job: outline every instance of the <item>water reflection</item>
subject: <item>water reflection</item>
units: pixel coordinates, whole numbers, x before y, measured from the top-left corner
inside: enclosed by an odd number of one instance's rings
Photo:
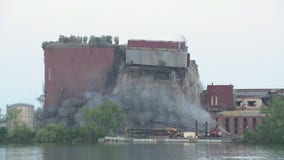
[[[31,160],[52,160],[56,159],[63,160],[75,160],[79,159],[94,160],[152,160],[150,159],[159,160],[167,160],[200,159],[200,160],[207,159],[282,159],[284,156],[283,146],[279,146],[271,145],[273,146],[250,145],[243,144],[219,143],[212,144],[200,143],[197,144],[191,143],[185,144],[94,144],[96,145],[86,144],[69,145],[57,144],[31,145],[12,145],[0,146],[0,160],[20,160],[24,159]]]
[[[42,160],[43,158],[43,147],[39,146],[27,145],[8,145],[6,146],[0,146],[0,159],[3,160]]]

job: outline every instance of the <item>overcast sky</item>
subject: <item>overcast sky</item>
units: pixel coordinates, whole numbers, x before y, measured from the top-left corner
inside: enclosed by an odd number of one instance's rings
[[[186,39],[192,59],[196,59],[199,69],[201,82],[205,86],[211,83],[218,84],[232,84],[236,88],[284,88],[284,75],[283,71],[284,65],[284,0],[278,0],[161,0],[79,0],[0,0],[0,108],[6,113],[6,105],[16,103],[29,103],[41,107],[36,98],[43,92],[44,76],[44,70],[43,51],[40,44],[44,41],[56,41],[59,35],[103,35],[107,34],[120,37],[120,43],[126,43],[130,39],[175,40],[181,40]]]

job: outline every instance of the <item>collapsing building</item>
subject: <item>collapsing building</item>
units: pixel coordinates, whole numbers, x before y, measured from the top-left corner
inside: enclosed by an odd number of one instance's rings
[[[144,75],[149,74],[153,75],[157,78],[169,79],[171,73],[176,73],[178,78],[184,79],[186,70],[189,66],[190,60],[189,53],[187,53],[187,48],[185,42],[163,41],[156,41],[134,40],[128,40],[128,46],[126,52],[126,62],[127,68],[129,73],[144,74]]]
[[[125,110],[128,112],[128,116],[131,120],[128,125],[131,127],[149,128],[160,127],[168,127],[167,124],[184,124],[193,128],[194,124],[194,118],[201,117],[201,113],[194,114],[199,111],[199,101],[200,85],[197,67],[195,61],[189,59],[189,54],[184,42],[174,41],[157,41],[135,40],[129,40],[128,43],[126,53],[126,66],[124,71],[120,72],[114,92],[121,100],[124,105]],[[165,122],[164,125],[156,123],[153,122]]]
[[[44,105],[46,109],[55,107],[59,105],[65,100],[72,97],[84,97],[84,93],[93,89],[99,92],[104,93],[106,90],[106,85],[110,71],[114,62],[115,55],[115,51],[114,46],[108,47],[93,47],[81,46],[77,45],[73,46],[66,44],[58,42],[58,44],[53,44],[48,45],[44,48],[45,66],[45,101]]]
[[[116,101],[127,113],[129,122],[128,127],[166,127],[159,124],[152,124],[158,121],[169,122],[179,124],[189,124],[194,125],[193,118],[206,114],[199,107],[200,82],[196,62],[190,59],[185,43],[178,41],[158,41],[136,40],[129,40],[127,46],[124,45],[112,44],[111,38],[104,39],[104,37],[94,39],[91,43],[81,39],[74,41],[67,40],[61,37],[58,42],[49,42],[44,44],[45,68],[45,90],[44,95],[45,99],[44,104],[46,110],[55,109],[66,106],[64,110],[72,111],[72,113],[63,113],[64,116],[73,117],[80,110],[78,106],[72,110],[72,104],[65,104],[69,99],[76,98],[82,99],[79,104],[79,106],[86,104],[90,106],[95,106],[101,101],[106,99]]]
[[[261,112],[261,108],[265,106],[269,106],[269,102],[272,96],[280,94],[283,95],[284,93],[284,89],[233,89],[233,85],[207,85],[207,90],[202,92],[201,97],[202,101],[201,102],[211,114],[212,118],[226,130],[230,135],[243,136],[246,131],[257,131],[257,125],[261,124],[264,116]]]

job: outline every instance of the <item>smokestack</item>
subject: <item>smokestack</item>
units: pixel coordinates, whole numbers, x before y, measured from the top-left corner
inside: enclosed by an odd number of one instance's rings
[[[208,123],[209,122],[205,121],[205,136],[207,136],[208,130]]]
[[[198,123],[196,119],[195,122],[195,136],[198,136]]]

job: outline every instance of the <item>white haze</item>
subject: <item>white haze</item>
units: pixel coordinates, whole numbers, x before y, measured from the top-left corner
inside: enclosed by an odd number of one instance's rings
[[[88,92],[86,95],[88,106],[93,107],[98,106],[102,101],[109,100],[116,102],[127,113],[128,119],[127,127],[132,128],[147,128],[180,127],[186,130],[194,131],[194,123],[196,119],[202,125],[206,121],[211,122],[209,113],[200,106],[199,95],[201,91],[201,87],[196,64],[191,60],[191,64],[186,73],[185,79],[181,82],[173,76],[171,79],[165,80],[157,79],[150,75],[139,75],[134,76],[122,70],[119,73],[115,88],[113,92],[103,95],[96,92]],[[81,113],[76,115],[79,117]],[[80,118],[76,119],[80,121]]]

